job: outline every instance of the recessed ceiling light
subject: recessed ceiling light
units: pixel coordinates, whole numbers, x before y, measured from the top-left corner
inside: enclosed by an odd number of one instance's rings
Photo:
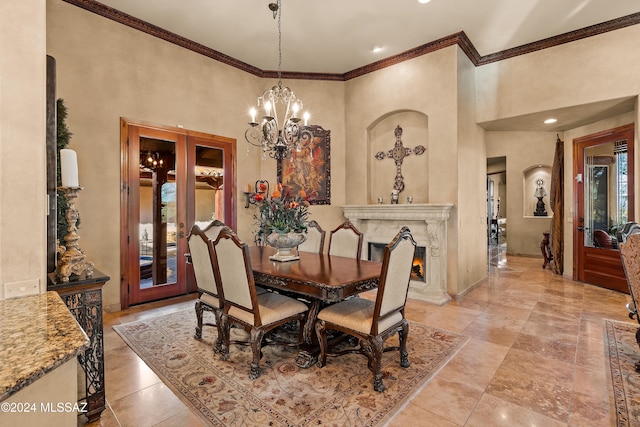
[[[419,3],[424,4],[428,3],[431,1],[429,0],[418,0]]]
[[[373,53],[377,53],[382,51],[383,49],[383,47],[381,46],[375,46],[372,50]]]
[[[549,118],[544,121],[545,124],[551,124],[557,122],[557,119],[553,118]]]

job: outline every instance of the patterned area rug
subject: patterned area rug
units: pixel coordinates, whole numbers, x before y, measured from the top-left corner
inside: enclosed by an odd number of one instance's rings
[[[296,367],[296,350],[275,345],[263,347],[260,378],[253,381],[248,378],[251,357],[250,346],[230,345],[230,360],[221,362],[212,350],[216,335],[216,327],[204,327],[202,341],[194,339],[195,315],[194,310],[186,310],[152,319],[115,326],[115,330],[173,391],[211,425],[222,426],[381,426],[387,421],[446,364],[449,359],[467,342],[468,338],[455,333],[411,322],[408,343],[411,366],[407,369],[400,368],[398,351],[384,353],[383,363],[385,392],[379,394],[373,390],[371,373],[367,368],[367,359],[358,353],[329,359],[323,369],[314,366],[307,369]],[[397,344],[397,335],[387,341],[392,344]]]
[[[608,357],[609,367],[607,372],[609,383],[613,390],[611,406],[614,419],[612,423],[618,427],[635,426],[640,426],[640,373],[636,372],[635,365],[640,359],[640,349],[636,343],[635,334],[639,326],[638,324],[605,320],[605,352]]]

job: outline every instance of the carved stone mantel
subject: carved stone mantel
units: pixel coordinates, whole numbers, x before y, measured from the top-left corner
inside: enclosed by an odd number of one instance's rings
[[[408,297],[441,305],[449,301],[450,297],[447,291],[447,224],[453,204],[389,204],[387,205],[357,205],[343,206],[343,213],[364,236],[362,258],[368,259],[368,243],[389,243],[403,226],[408,226],[417,244],[428,249],[426,273],[426,282],[411,280]]]

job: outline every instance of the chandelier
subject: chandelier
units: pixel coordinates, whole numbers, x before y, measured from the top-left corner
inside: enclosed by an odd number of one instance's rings
[[[307,138],[301,138],[302,131],[300,114],[304,104],[289,87],[283,87],[281,76],[282,50],[281,43],[282,39],[281,24],[281,0],[276,3],[270,3],[269,8],[273,13],[274,18],[278,18],[278,83],[270,89],[265,90],[257,100],[257,107],[250,110],[251,120],[245,134],[246,141],[251,145],[261,147],[262,151],[262,158],[265,159],[267,154],[278,161],[291,157],[293,149],[299,151],[310,146],[311,139]],[[304,126],[308,124],[309,114],[304,112]],[[257,114],[263,114],[260,124],[256,120]],[[281,111],[280,122],[278,112],[279,106]]]
[[[146,155],[141,152],[140,159],[140,167],[148,170],[155,171],[160,168],[164,167],[164,162],[160,154],[161,153],[148,151]]]

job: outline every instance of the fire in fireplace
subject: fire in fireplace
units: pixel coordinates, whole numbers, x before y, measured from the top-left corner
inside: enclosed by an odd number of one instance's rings
[[[426,251],[424,246],[417,246],[415,252],[410,280],[426,282],[425,272],[426,266]],[[368,260],[381,262],[383,258],[385,243],[368,242]]]

